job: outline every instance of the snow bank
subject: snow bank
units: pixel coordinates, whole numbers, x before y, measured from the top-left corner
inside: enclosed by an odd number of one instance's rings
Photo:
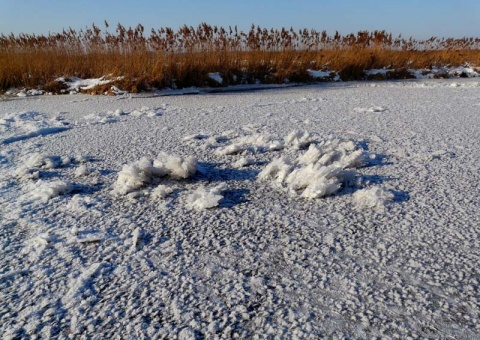
[[[156,178],[168,176],[174,179],[184,179],[189,177],[197,171],[197,160],[193,157],[183,157],[173,156],[161,151],[156,159],[149,159],[145,157],[133,163],[125,165],[119,173],[117,180],[114,184],[112,192],[113,195],[126,195],[143,187]]]
[[[357,147],[353,141],[336,139],[332,139],[323,142],[318,145],[311,144],[308,150],[297,158],[296,160],[292,160],[287,157],[282,157],[275,159],[264,168],[264,169],[258,176],[259,180],[272,181],[277,186],[285,189],[292,195],[297,195],[307,198],[318,198],[334,194],[343,186],[352,185],[356,177],[356,172],[354,169],[365,164],[368,158],[368,154],[362,149]]]
[[[387,202],[393,201],[394,196],[391,192],[385,189],[378,187],[370,187],[372,188],[363,189],[358,191],[354,193],[353,198],[356,205],[361,208],[383,208]]]
[[[223,197],[220,192],[225,189],[223,185],[220,185],[213,188],[208,189],[203,186],[200,187],[192,193],[186,197],[186,208],[193,209],[199,211],[203,211],[203,210],[212,208],[218,206],[220,201]]]

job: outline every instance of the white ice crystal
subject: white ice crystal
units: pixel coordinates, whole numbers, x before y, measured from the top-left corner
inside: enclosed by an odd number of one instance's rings
[[[318,198],[334,194],[343,186],[352,185],[356,178],[356,172],[354,169],[365,164],[367,158],[364,150],[356,147],[355,143],[348,140],[330,139],[316,145],[310,144],[309,149],[293,161],[285,157],[275,159],[267,165],[258,177],[261,180],[268,180],[273,181],[276,185],[287,189],[293,195],[299,195],[306,198]],[[290,138],[285,139],[287,144],[299,139],[308,141],[307,134],[296,132],[289,134]],[[299,141],[293,143],[299,147],[302,145]]]
[[[68,193],[71,189],[71,185],[64,181],[59,180],[51,182],[47,182],[42,180],[40,180],[29,186],[31,189],[25,197],[26,200],[30,201],[39,200],[45,202],[52,198],[56,197],[62,194]]]
[[[143,187],[149,183],[155,178],[166,176],[176,179],[184,179],[189,177],[197,171],[197,160],[193,157],[182,157],[170,155],[162,151],[155,160],[149,159],[145,157],[135,162],[125,165],[119,173],[113,189],[112,194],[117,195],[126,195]]]
[[[356,205],[361,208],[384,208],[385,204],[393,200],[394,196],[392,192],[380,187],[370,187],[372,188],[363,189],[358,191],[354,193],[353,198]]]
[[[223,185],[220,185],[213,188],[208,189],[203,186],[200,187],[192,193],[186,197],[186,204],[187,208],[192,209],[199,211],[215,207],[219,205],[219,201],[224,197],[221,195],[221,191],[225,189]]]

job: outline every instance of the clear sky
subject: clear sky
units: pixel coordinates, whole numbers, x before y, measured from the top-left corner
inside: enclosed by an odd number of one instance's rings
[[[196,26],[202,22],[225,27],[237,25],[241,30],[248,30],[252,23],[268,28],[313,28],[320,31],[325,30],[331,34],[337,30],[342,34],[355,33],[361,30],[385,30],[396,35],[401,34],[405,37],[411,36],[422,39],[433,36],[446,37],[480,36],[480,0],[262,0],[156,0],[133,0],[129,1],[83,0],[0,0],[0,33],[27,33],[46,34],[50,32],[61,32],[63,28],[71,27],[75,29],[85,28],[94,22],[102,28],[104,20],[108,21],[113,32],[115,24],[120,23],[125,26],[135,26],[140,22],[148,31],[152,28],[170,27],[175,29],[183,25]]]

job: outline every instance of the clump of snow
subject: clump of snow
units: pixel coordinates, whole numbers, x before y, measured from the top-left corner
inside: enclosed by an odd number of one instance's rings
[[[208,136],[201,134],[194,134],[192,135],[184,136],[183,141],[188,141],[199,140],[206,139]]]
[[[76,216],[79,216],[85,214],[92,214],[97,216],[101,216],[102,212],[96,208],[99,204],[99,199],[92,197],[88,195],[84,195],[74,194],[71,198],[67,204],[66,203],[65,209]],[[75,234],[79,230],[73,230],[71,234]]]
[[[89,175],[91,171],[90,170],[87,166],[86,164],[81,164],[75,171],[75,177],[80,177]]]
[[[59,195],[68,193],[71,189],[71,185],[64,181],[59,180],[51,182],[47,182],[42,180],[40,180],[29,186],[31,190],[26,198],[29,201],[39,200],[45,202],[52,198],[59,196]]]
[[[239,159],[231,165],[235,168],[240,168],[251,165],[255,163],[255,161],[253,158],[249,157],[242,157]]]
[[[24,162],[14,173],[15,177],[22,180],[31,179],[39,179],[39,169],[52,169],[60,167],[62,164],[62,158],[44,154],[36,153],[27,158]]]
[[[165,185],[159,185],[152,190],[150,195],[152,199],[163,199],[165,198],[173,192],[173,188],[169,187],[168,187]]]
[[[214,72],[216,73],[208,73],[208,77],[213,80],[219,84],[223,84],[223,79],[220,73],[218,72]]]
[[[356,172],[354,169],[365,164],[368,158],[368,154],[362,149],[357,147],[353,141],[336,139],[330,139],[317,145],[311,144],[308,150],[297,158],[296,160],[292,160],[286,157],[282,157],[275,159],[265,167],[258,177],[261,180],[273,181],[278,186],[286,189],[293,195],[297,195],[307,198],[318,198],[334,194],[343,186],[352,185],[356,177]]]
[[[113,115],[118,116],[126,115],[126,113],[121,109],[116,109],[113,113]]]
[[[161,116],[164,112],[165,111],[161,108],[152,108],[144,106],[139,109],[137,109],[131,112],[130,113],[131,116],[139,117],[142,116],[150,117]]]
[[[363,189],[358,191],[354,193],[353,198],[356,205],[361,208],[383,208],[387,202],[392,201],[394,197],[393,193],[383,188],[379,187],[370,187],[372,188]]]
[[[117,195],[126,195],[143,187],[156,178],[168,176],[174,179],[184,179],[189,177],[197,171],[197,160],[193,157],[181,157],[170,155],[162,151],[156,159],[149,159],[145,157],[135,162],[125,165],[119,173],[113,189],[112,194]]]
[[[259,152],[261,153],[271,151],[280,150],[284,148],[284,143],[280,140],[275,138],[269,134],[265,133],[255,133],[255,134],[239,137],[235,141],[234,143],[224,147],[218,148],[215,153],[219,156],[237,154],[249,150],[254,153]]]
[[[327,71],[315,70],[307,69],[308,74],[313,78],[317,79],[321,79],[328,80],[332,79],[335,81],[340,81],[340,76],[335,72]]]
[[[219,205],[220,200],[223,199],[223,195],[221,195],[221,191],[225,189],[223,185],[220,185],[213,188],[208,189],[203,186],[200,187],[192,193],[186,197],[186,204],[187,208],[194,209],[200,211],[207,209],[213,208]]]
[[[385,112],[387,109],[381,106],[371,106],[373,107],[363,108],[356,108],[355,107],[354,112],[359,113],[378,113]]]
[[[313,137],[309,132],[300,130],[294,130],[285,137],[285,145],[286,145],[296,150],[301,149],[307,146],[313,142]]]
[[[96,86],[102,85],[110,83],[116,79],[107,79],[104,77],[99,78],[83,79],[77,77],[65,78],[62,77],[55,80],[57,82],[63,83],[67,85],[67,91],[74,92],[79,92],[83,90],[88,90],[93,88]],[[123,79],[122,77],[118,77],[117,80]]]

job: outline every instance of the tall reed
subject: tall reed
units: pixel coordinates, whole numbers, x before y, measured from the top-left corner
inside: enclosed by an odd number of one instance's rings
[[[283,83],[287,78],[291,81],[309,81],[308,69],[334,70],[344,74],[350,73],[351,78],[359,77],[352,71],[375,68],[427,68],[450,65],[457,66],[466,63],[480,65],[480,38],[466,38],[458,39],[433,37],[427,40],[398,37],[384,31],[361,31],[356,34],[341,35],[337,32],[329,36],[326,31],[283,29],[268,29],[252,25],[249,31],[244,32],[235,27],[223,28],[202,23],[198,27],[184,26],[175,31],[170,28],[152,29],[147,35],[142,25],[127,28],[118,23],[113,32],[106,21],[103,30],[94,24],[85,30],[68,29],[60,33],[46,35],[26,34],[0,35],[0,90],[12,87],[50,87],[52,81],[58,77],[98,78],[102,76],[123,77],[120,85],[131,91],[137,91],[149,87],[159,88],[216,85],[208,76],[208,72],[221,72],[225,85],[256,82],[271,83]]]

